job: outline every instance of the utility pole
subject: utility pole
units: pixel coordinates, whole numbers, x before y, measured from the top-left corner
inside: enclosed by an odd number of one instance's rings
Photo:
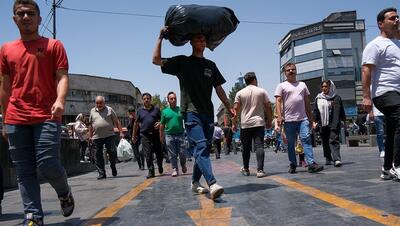
[[[56,4],[56,0],[53,0],[52,8],[53,16],[53,38],[56,39],[56,9],[57,5]]]

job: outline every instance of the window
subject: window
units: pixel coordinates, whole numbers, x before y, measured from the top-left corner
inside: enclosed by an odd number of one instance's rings
[[[324,73],[323,74],[323,70],[314,70],[316,71],[312,71],[304,73],[298,74],[297,77],[298,80],[304,80],[318,77],[322,77]]]
[[[354,68],[350,67],[351,68],[328,68],[328,76],[333,76],[350,75],[354,75]]]
[[[353,56],[353,49],[327,49],[326,52],[327,57],[338,56]]]
[[[324,34],[325,39],[339,39],[350,38],[350,34],[348,33],[330,33],[328,34]]]
[[[302,45],[316,41],[321,40],[321,35],[317,35],[315,36],[309,37],[304,39],[296,40],[294,43],[295,46],[299,46]]]
[[[295,57],[295,62],[298,63],[299,63],[312,60],[320,58],[322,58],[322,51],[317,51],[315,52],[314,52],[298,56]]]
[[[341,57],[343,56],[339,56],[335,57],[329,57],[327,58],[328,68],[337,68],[348,67],[352,67],[354,66],[352,57],[351,56]]]

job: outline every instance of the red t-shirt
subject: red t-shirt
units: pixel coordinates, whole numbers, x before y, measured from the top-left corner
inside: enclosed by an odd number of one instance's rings
[[[4,44],[0,51],[0,70],[2,74],[6,74],[10,76],[11,88],[11,93],[5,119],[5,124],[34,124],[43,122],[51,119],[51,108],[57,97],[56,71],[60,69],[64,69],[68,70],[68,62],[65,50],[61,42],[57,40],[45,38],[30,41],[26,41],[18,40]]]

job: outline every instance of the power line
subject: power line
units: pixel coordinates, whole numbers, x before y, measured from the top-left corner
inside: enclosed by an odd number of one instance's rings
[[[63,6],[61,4],[57,7],[66,10],[80,12],[94,13],[105,14],[115,15],[134,16],[143,17],[160,18],[164,18],[164,16],[148,14],[133,13],[125,12],[119,12],[107,11],[97,10],[83,9],[71,8]],[[245,20],[241,20],[240,23],[255,24],[276,25],[282,25],[299,26],[303,26],[308,25],[310,24],[300,23],[281,22],[265,21],[257,21]],[[377,26],[365,25],[367,27],[375,27]]]
[[[118,15],[134,16],[145,17],[160,18],[164,18],[163,16],[147,14],[130,13],[124,12],[118,12],[104,11],[96,10],[80,9],[64,7],[65,6],[60,5],[59,8],[72,11],[84,12],[95,13],[107,14]]]
[[[41,28],[40,29],[40,33],[41,31],[43,36],[44,32],[43,30],[46,29],[44,30],[49,30],[47,26],[48,26],[49,22],[50,20],[51,22],[52,17],[51,16],[49,20],[49,16],[52,14],[52,9],[47,15],[43,23],[42,24]]]

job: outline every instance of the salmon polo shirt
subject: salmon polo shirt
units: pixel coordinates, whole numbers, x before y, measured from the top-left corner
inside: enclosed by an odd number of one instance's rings
[[[9,75],[11,86],[11,92],[7,109],[5,121],[6,124],[14,124],[18,125],[42,123],[51,119],[51,108],[57,98],[57,83],[56,74],[57,70],[63,69],[68,70],[68,61],[65,49],[60,41],[42,37],[36,40],[28,41],[16,40],[3,45],[0,51],[0,70],[2,75]],[[56,120],[61,122],[61,118]]]

